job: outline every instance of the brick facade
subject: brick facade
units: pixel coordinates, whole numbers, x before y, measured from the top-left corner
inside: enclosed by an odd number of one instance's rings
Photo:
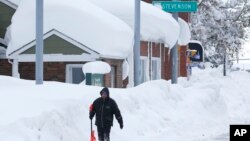
[[[0,59],[0,75],[12,76],[12,66],[8,61],[8,59]]]
[[[167,80],[171,79],[171,60],[169,48],[163,47],[165,46],[158,43],[154,43],[145,41],[141,41],[141,46],[140,50],[141,56],[145,56],[149,57],[149,60],[151,60],[151,57],[161,57],[161,75],[162,79],[166,79]],[[44,65],[44,80],[47,81],[54,81],[65,82],[66,72],[66,65],[69,64],[83,64],[87,62],[45,62]],[[115,87],[121,88],[122,87],[126,87],[126,86],[128,82],[128,77],[127,79],[123,81],[122,78],[122,66],[123,60],[109,59],[103,59],[101,60],[106,62],[115,69]],[[19,62],[19,68],[20,78],[34,80],[35,78],[35,63],[33,62]],[[186,54],[187,46],[182,46],[179,50],[179,64],[180,68],[179,71],[179,75],[184,77],[187,76],[186,63]],[[12,66],[8,61],[7,59],[0,59],[0,75],[6,75],[11,76],[12,74]],[[109,87],[111,87],[111,73],[104,75],[104,86]],[[179,13],[179,16],[187,22],[191,21],[190,20],[189,17],[190,17],[189,13]],[[152,0],[151,0],[142,0],[151,4]],[[150,67],[151,65],[151,61],[149,63]]]
[[[66,65],[69,64],[83,64],[86,62],[44,62],[44,80],[47,81],[52,81],[65,82],[66,76]],[[19,62],[19,68],[20,78],[23,79],[35,80],[35,63],[33,62]]]
[[[152,0],[143,0],[143,1],[148,3],[152,3]]]
[[[141,56],[145,56],[149,58],[151,61],[152,57],[156,57],[161,58],[161,78],[169,80],[171,77],[171,72],[170,59],[169,48],[164,47],[164,44],[148,42],[144,41],[141,41],[141,48],[140,50]],[[149,75],[152,75],[150,74],[151,70],[151,67],[149,69]],[[151,66],[151,62],[150,60],[149,62],[149,66]]]
[[[87,62],[44,62],[44,80],[47,81],[52,81],[65,82],[66,76],[66,65],[69,64],[83,64]],[[35,80],[35,63],[33,62],[19,62],[19,70],[20,78],[23,79],[31,80]],[[106,62],[111,65],[109,66],[113,66],[116,68],[115,71],[116,78],[115,83],[115,87],[116,87],[120,88],[125,87],[127,79],[123,83],[122,76],[122,66],[123,60],[105,59],[102,60]],[[4,75],[11,76],[12,74],[12,65],[5,59],[0,59],[0,75]],[[111,86],[111,77],[110,73],[105,75],[104,76],[104,86],[109,87]]]
[[[171,59],[172,61],[171,57],[170,53],[171,55],[171,50],[168,48],[166,48],[165,51],[165,61],[164,65],[165,69],[165,77],[163,77],[167,80],[170,80],[171,78],[171,67],[172,69],[171,64]]]
[[[186,65],[187,55],[186,54],[187,46],[180,46],[179,49],[179,65],[180,71],[179,72],[179,76],[184,77],[188,76],[187,75],[187,70]]]
[[[185,77],[187,76],[186,63],[187,56],[186,55],[186,51],[188,47],[189,46],[181,46],[179,50],[179,76]],[[164,68],[162,68],[162,72],[165,74],[162,73],[162,78],[164,78],[168,80],[171,79],[171,59],[169,51],[169,49],[164,50],[165,56],[164,63],[162,60],[162,66],[164,66]],[[190,22],[190,13],[184,12],[186,13],[180,12],[178,14],[180,18],[181,18],[188,23]],[[153,49],[153,56],[157,54],[159,53],[156,53],[158,50]],[[152,3],[152,0],[143,0],[143,1],[148,3]],[[157,47],[156,49],[158,49]]]
[[[103,59],[102,61],[107,62],[110,66],[115,68],[115,87],[118,88],[127,87],[123,85],[126,85],[126,82],[123,82],[122,77],[122,73],[123,75],[122,70],[123,72],[122,68],[122,64],[124,60],[107,59]],[[104,77],[104,85],[107,87],[111,87],[111,73],[107,74],[105,74]],[[127,81],[126,79],[125,81]]]
[[[144,41],[141,41],[140,45],[141,43],[140,54],[142,56],[148,56],[148,42]]]

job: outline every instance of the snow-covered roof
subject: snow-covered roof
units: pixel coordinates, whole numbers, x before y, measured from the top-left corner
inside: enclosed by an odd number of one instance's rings
[[[15,9],[16,9],[18,5],[20,0],[0,0],[0,2],[1,2]]]
[[[183,20],[182,18],[178,18],[178,22],[180,26],[180,33],[178,41],[179,46],[180,45],[187,45],[190,41],[191,37],[191,33],[188,23]]]
[[[20,0],[6,0],[9,1],[17,5],[20,3]]]
[[[0,58],[6,58],[6,48],[0,45]]]
[[[6,43],[4,39],[0,38],[0,45],[3,44],[1,45],[6,45]]]
[[[172,16],[171,14],[167,13],[156,7],[151,4],[146,3],[142,1],[141,2],[141,39],[147,41],[160,42],[165,43],[165,46],[172,47],[176,42],[178,40],[180,29],[178,24]],[[125,22],[132,28],[134,28],[134,0],[104,0],[106,1],[100,0],[88,0],[118,17],[122,19]]]
[[[99,53],[101,56],[111,58],[126,58],[133,46],[133,32],[131,28],[125,23],[118,18],[102,9],[84,0],[72,0],[69,2],[66,0],[44,0],[44,33],[54,29],[72,38],[80,43],[85,45],[95,51]],[[23,0],[19,2],[19,7],[13,17],[11,27],[9,31],[10,32],[9,36],[10,41],[8,45],[7,56],[11,58],[10,54],[25,46],[28,43],[35,39],[35,0]]]

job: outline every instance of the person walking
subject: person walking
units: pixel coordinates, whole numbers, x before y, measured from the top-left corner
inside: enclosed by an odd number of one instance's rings
[[[98,137],[99,141],[110,141],[110,136],[111,126],[113,126],[113,116],[114,114],[120,126],[120,129],[123,129],[123,119],[117,104],[116,104],[115,100],[111,99],[109,93],[109,89],[105,87],[100,91],[100,93],[101,97],[97,98],[90,107],[90,110],[89,117],[91,121],[96,114],[96,119],[95,124],[97,127]]]

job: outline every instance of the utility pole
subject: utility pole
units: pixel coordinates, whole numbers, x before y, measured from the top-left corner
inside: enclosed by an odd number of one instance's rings
[[[136,86],[140,84],[139,76],[141,72],[140,67],[140,4],[141,0],[135,0],[135,5],[134,9],[135,7],[134,20],[134,85]]]
[[[36,63],[35,70],[36,84],[43,84],[43,0],[36,0]]]
[[[172,68],[171,79],[171,83],[173,84],[177,84],[178,72],[178,41],[177,41],[173,48],[171,50],[171,58],[172,62],[171,63],[172,67],[170,68]],[[173,12],[172,15],[177,22],[178,22],[178,12]],[[178,1],[176,0],[171,0],[174,1]]]

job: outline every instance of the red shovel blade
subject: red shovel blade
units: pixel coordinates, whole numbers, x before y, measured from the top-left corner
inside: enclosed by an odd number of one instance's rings
[[[94,130],[91,131],[91,136],[90,141],[96,141],[95,135],[94,134]]]

